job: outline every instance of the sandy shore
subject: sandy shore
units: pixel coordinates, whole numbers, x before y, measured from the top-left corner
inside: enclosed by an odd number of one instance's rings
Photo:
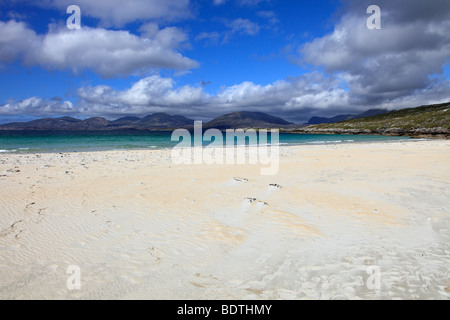
[[[279,174],[272,176],[261,176],[258,165],[173,165],[169,151],[128,151],[27,155],[0,155],[0,299],[7,299],[347,299],[450,299],[450,141],[435,140],[387,143],[282,147]],[[81,290],[67,289],[69,265],[79,266],[81,273]],[[376,275],[380,280],[379,290],[367,285]]]

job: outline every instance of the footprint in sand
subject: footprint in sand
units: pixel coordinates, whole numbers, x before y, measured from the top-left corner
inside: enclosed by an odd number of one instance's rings
[[[245,201],[251,204],[252,203],[258,200],[255,198],[247,197],[243,199],[245,200]]]
[[[212,275],[203,275],[199,273],[195,273],[197,274],[194,274],[195,278],[194,281],[189,281],[192,285],[200,288],[204,288],[208,287],[209,288],[214,287],[212,286],[217,287],[221,285],[220,279]]]
[[[0,237],[5,237],[9,235],[10,234],[15,233],[15,238],[18,239],[19,239],[20,235],[23,231],[23,230],[16,231],[17,227],[18,224],[23,222],[23,220],[21,220],[14,222],[10,227],[6,228],[4,228],[0,233]]]
[[[17,224],[21,223],[22,222],[24,221],[22,220],[21,220],[14,222],[11,226],[10,228],[15,228]]]
[[[155,257],[156,263],[160,263],[162,259],[163,254],[162,251],[157,248],[153,247],[148,247],[147,250],[154,259]]]
[[[21,234],[22,234],[23,230],[19,230],[19,232],[15,235],[15,239],[19,239]]]
[[[258,200],[255,198],[247,197],[243,199],[245,202],[251,205],[256,205],[258,207],[264,207],[268,206],[268,203],[263,201]]]
[[[98,216],[102,216],[101,215],[97,210],[93,210],[92,212],[91,210],[91,214],[92,214],[98,217]]]
[[[108,229],[110,229],[116,231],[120,231],[121,227],[121,225],[114,222],[110,220],[106,221],[107,230]]]
[[[30,208],[30,207],[35,205],[37,203],[34,202],[32,202],[28,204],[25,208],[26,209]]]
[[[282,186],[278,184],[270,184],[269,186],[269,190],[274,191],[276,191],[282,189]]]

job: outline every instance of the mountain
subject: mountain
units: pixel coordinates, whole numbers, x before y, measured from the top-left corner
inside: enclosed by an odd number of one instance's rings
[[[303,133],[332,134],[371,134],[394,135],[402,135],[418,137],[450,137],[450,102],[441,104],[429,105],[399,110],[367,117],[348,120],[336,123],[326,124],[312,125],[296,130],[296,132]]]
[[[220,116],[207,123],[202,127],[207,128],[216,128],[220,130],[228,129],[249,128],[271,128],[280,127],[288,125],[291,125],[291,123],[283,119],[263,113],[259,112],[235,112],[221,116]]]
[[[162,113],[156,113],[142,118],[129,116],[120,118],[113,121],[109,121],[105,118],[97,117],[81,120],[69,117],[54,118],[47,118],[35,120],[27,122],[18,122],[0,125],[0,130],[37,130],[60,131],[87,131],[110,130],[136,129],[139,130],[167,130],[177,128],[187,128],[193,126],[194,120],[181,116],[173,116]]]
[[[128,129],[151,130],[159,130],[157,129],[165,130],[173,128],[183,128],[193,126],[194,120],[182,116],[174,115],[174,116],[163,113],[156,113],[142,118],[130,116],[117,119],[109,122],[107,129]]]
[[[180,128],[188,126],[193,126],[194,120],[181,116],[171,116],[164,113],[157,113],[145,117],[133,123],[133,125],[137,127],[142,129],[165,128]]]
[[[309,125],[328,123],[335,123],[348,120],[362,118],[388,113],[389,111],[385,109],[371,109],[363,113],[356,115],[339,115],[331,118],[321,117],[312,117],[308,122]]]
[[[28,122],[21,122],[11,123],[4,125],[0,126],[0,129],[5,130],[98,130],[105,127],[109,124],[109,121],[103,118],[97,117],[84,120],[75,119],[70,117],[63,117],[59,118],[53,119],[50,118],[40,119]]]
[[[127,117],[123,117],[113,121],[110,121],[109,126],[113,127],[118,126],[122,126],[131,125],[131,124],[140,120],[142,119],[138,117],[128,116]]]
[[[91,130],[101,128],[108,126],[109,122],[107,119],[99,117],[94,117],[96,118],[91,118],[84,120],[81,122],[81,126],[84,127],[85,125],[85,129],[83,130]]]

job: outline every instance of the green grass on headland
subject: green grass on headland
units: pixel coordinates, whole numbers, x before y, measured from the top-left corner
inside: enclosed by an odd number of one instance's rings
[[[294,131],[300,133],[323,134],[366,134],[389,135],[421,137],[450,138],[450,102],[441,104],[422,106],[415,108],[404,109],[370,117],[348,120],[336,123],[313,125],[297,129]]]
[[[393,129],[394,128],[405,130],[439,128],[450,129],[450,102],[444,104],[423,106],[415,108],[411,108],[394,111],[384,114],[364,118],[348,120],[337,123],[329,124],[323,124],[310,126],[307,128],[326,129],[344,129],[375,130]]]

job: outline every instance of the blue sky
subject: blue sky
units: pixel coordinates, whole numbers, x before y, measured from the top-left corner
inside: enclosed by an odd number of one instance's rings
[[[229,112],[245,110],[266,112],[300,124],[314,115],[331,116],[344,113],[358,113],[373,108],[395,109],[449,101],[450,11],[449,1],[433,0],[427,2],[416,0],[343,1],[333,0],[307,1],[245,0],[157,0],[113,1],[63,0],[31,1],[26,0],[0,1],[0,123],[46,117],[71,116],[79,118],[102,116],[110,119],[130,115],[144,116],[156,112],[164,112],[204,120]],[[377,4],[381,9],[382,29],[370,31],[365,24],[370,15],[365,11],[370,4]],[[66,7],[73,4],[81,8],[81,30],[68,30]]]

